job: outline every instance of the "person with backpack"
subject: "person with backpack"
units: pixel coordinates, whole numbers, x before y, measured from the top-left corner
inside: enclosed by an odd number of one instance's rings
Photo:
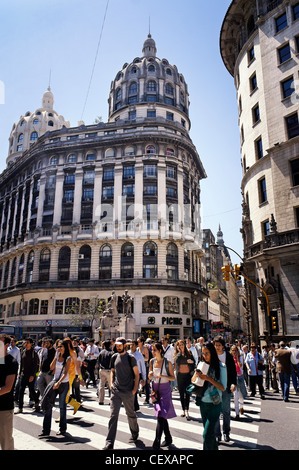
[[[110,365],[111,373],[111,382],[110,417],[108,428],[108,432],[105,446],[102,450],[111,450],[113,449],[116,436],[118,419],[121,405],[124,405],[131,433],[131,437],[129,442],[136,443],[139,435],[139,428],[136,413],[134,409],[134,403],[135,395],[138,389],[139,379],[139,371],[136,359],[126,351],[126,339],[122,337],[118,337],[115,342],[117,353],[112,356]]]

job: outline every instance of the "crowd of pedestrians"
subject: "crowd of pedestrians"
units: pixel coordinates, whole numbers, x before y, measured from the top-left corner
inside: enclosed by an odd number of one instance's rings
[[[139,399],[144,394],[144,405],[153,404],[156,420],[156,434],[152,449],[171,446],[172,442],[171,427],[168,420],[176,416],[171,395],[174,389],[179,393],[182,417],[190,421],[189,406],[192,398],[199,407],[204,428],[203,435],[203,450],[216,450],[222,439],[226,442],[230,441],[230,419],[239,419],[244,412],[244,399],[249,395],[254,398],[257,387],[261,399],[265,399],[265,391],[272,389],[276,393],[280,393],[286,403],[289,399],[291,381],[296,392],[299,392],[299,349],[283,343],[263,346],[262,350],[255,344],[244,344],[240,341],[230,345],[220,336],[208,341],[201,337],[195,342],[190,338],[170,342],[168,337],[164,336],[158,341],[140,337],[136,340],[122,338],[110,339],[98,344],[92,338],[82,342],[78,336],[55,341],[48,337],[43,338],[36,346],[31,338],[25,338],[21,348],[17,346],[15,338],[2,334],[0,347],[0,448],[9,450],[13,449],[13,414],[23,412],[25,390],[28,386],[30,405],[34,412],[41,412],[40,407],[50,388],[54,401],[58,397],[60,414],[58,435],[66,435],[67,430],[66,405],[72,406],[74,415],[80,407],[84,410],[80,390],[81,386],[94,386],[99,405],[104,405],[106,390],[109,396],[110,413],[105,450],[114,449],[120,406],[124,406],[131,434],[130,441],[136,443],[139,439],[138,413],[140,409]],[[44,416],[40,438],[49,436],[51,431],[52,410],[52,406],[42,409]],[[235,416],[231,417],[231,404],[234,400]]]

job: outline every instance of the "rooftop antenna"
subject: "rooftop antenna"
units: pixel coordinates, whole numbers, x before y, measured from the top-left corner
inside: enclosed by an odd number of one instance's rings
[[[51,69],[50,67],[49,78],[49,84],[48,89],[50,89],[51,85]]]

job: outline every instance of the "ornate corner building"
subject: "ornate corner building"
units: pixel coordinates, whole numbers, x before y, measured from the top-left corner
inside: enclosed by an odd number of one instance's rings
[[[227,12],[222,27],[220,38],[220,48],[223,61],[228,71],[234,78],[237,93],[243,175],[241,187],[243,196],[243,212],[242,229],[245,265],[249,277],[263,287],[268,296],[270,315],[267,314],[266,297],[257,289],[251,289],[250,305],[254,332],[259,332],[259,337],[278,341],[281,337],[290,340],[299,337],[299,127],[298,119],[299,63],[299,0],[286,1],[250,0],[233,0]]]
[[[157,58],[155,41],[149,35],[143,46],[143,56],[125,64],[111,84],[108,122],[73,127],[54,111],[54,97],[49,88],[43,96],[42,107],[33,113],[26,113],[13,128],[9,141],[7,167],[0,176],[0,318],[20,328],[23,335],[31,334],[37,337],[45,334],[45,326],[51,324],[54,337],[67,333],[84,334],[84,328],[72,325],[70,306],[95,299],[109,299],[113,290],[117,295],[120,313],[122,293],[127,289],[133,300],[132,310],[136,325],[136,333],[159,337],[165,333],[174,338],[192,335],[194,318],[200,318],[200,305],[207,297],[201,265],[202,250],[200,242],[200,180],[206,176],[202,163],[189,135],[190,128],[188,87],[182,74],[166,60]]]

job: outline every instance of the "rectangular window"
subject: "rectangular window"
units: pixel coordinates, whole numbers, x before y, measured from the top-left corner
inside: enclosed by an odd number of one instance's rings
[[[129,120],[135,120],[136,118],[136,111],[133,111],[129,112]]]
[[[292,10],[293,8],[293,19],[295,20],[299,19],[299,3],[298,3],[294,5],[293,4]]]
[[[103,180],[106,181],[113,181],[114,179],[114,168],[106,168],[105,170],[104,168],[103,176]]]
[[[147,110],[147,117],[150,118],[156,118],[156,111],[154,110]]]
[[[294,114],[286,118],[286,123],[288,135],[288,139],[294,138],[295,137],[299,135],[299,130],[298,115],[299,114],[295,113]]]
[[[266,180],[265,178],[261,178],[263,179],[259,180],[259,194],[260,204],[262,204],[267,201],[267,193],[266,184]]]
[[[55,314],[60,315],[64,314],[63,313],[63,300],[56,300],[55,307]]]
[[[171,166],[167,166],[166,173],[166,177],[168,178],[175,179],[176,181],[177,177],[177,174],[176,167]]]
[[[287,20],[286,12],[275,19],[276,27],[276,32],[278,32],[285,28],[288,25]]]
[[[251,93],[257,89],[257,81],[256,74],[254,74],[250,79],[250,89]]]
[[[258,138],[260,139],[257,139],[255,143],[256,149],[256,151],[257,159],[263,158],[263,149],[262,138]]]
[[[248,63],[250,63],[255,59],[255,55],[254,46],[252,46],[248,51]]]
[[[145,186],[144,189],[144,194],[145,196],[148,195],[156,196],[157,194],[157,186],[155,185],[151,185],[149,186]]]
[[[297,55],[299,52],[299,36],[296,36],[295,39],[296,49]]]
[[[260,114],[259,105],[257,104],[252,110],[253,124],[255,124],[260,121]]]
[[[83,194],[82,201],[84,202],[93,201],[94,197],[94,190],[89,188],[90,189],[85,189],[83,190]]]
[[[290,162],[291,166],[292,184],[294,186],[299,186],[299,158],[295,160],[293,160]]]
[[[144,168],[144,177],[157,177],[157,165],[145,165]]]
[[[270,235],[270,227],[269,220],[266,221],[262,223],[262,227],[263,235],[264,237]]]
[[[173,121],[174,119],[174,114],[170,112],[167,112],[166,115],[166,119],[169,120]]]
[[[123,178],[126,179],[133,179],[135,176],[135,166],[130,165],[132,166],[123,167]]]
[[[295,223],[297,228],[299,228],[299,207],[295,208]]]
[[[282,94],[283,98],[287,98],[293,94],[295,90],[294,85],[294,78],[292,77],[287,79],[282,82],[281,81]]]
[[[288,42],[287,44],[283,46],[278,49],[279,61],[280,65],[291,58],[290,46]]]
[[[47,315],[48,313],[48,300],[43,300],[41,301],[41,305],[40,314],[43,315]]]
[[[104,199],[107,198],[105,199],[109,198],[113,198],[114,194],[114,186],[108,186],[103,188],[103,192],[102,195]]]

